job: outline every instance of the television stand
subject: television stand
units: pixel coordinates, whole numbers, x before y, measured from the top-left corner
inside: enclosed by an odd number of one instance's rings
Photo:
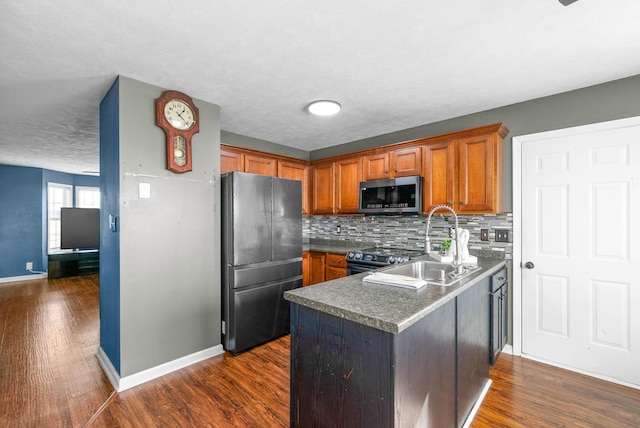
[[[99,250],[59,251],[48,255],[48,278],[50,279],[93,274],[99,273]]]

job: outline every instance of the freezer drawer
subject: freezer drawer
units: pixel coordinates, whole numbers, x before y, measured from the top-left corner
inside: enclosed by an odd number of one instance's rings
[[[241,288],[271,282],[302,275],[302,256],[294,259],[258,264],[242,266],[227,266],[224,280],[224,284],[231,288]]]
[[[302,276],[298,276],[281,282],[264,285],[233,289],[226,286],[224,299],[225,303],[223,331],[223,344],[225,349],[234,354],[276,338],[289,332],[290,315],[289,304],[283,297],[283,292],[302,286]]]

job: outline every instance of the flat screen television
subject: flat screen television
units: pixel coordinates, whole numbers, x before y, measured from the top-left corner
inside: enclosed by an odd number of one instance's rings
[[[100,245],[100,210],[96,208],[61,208],[61,249],[97,249]]]

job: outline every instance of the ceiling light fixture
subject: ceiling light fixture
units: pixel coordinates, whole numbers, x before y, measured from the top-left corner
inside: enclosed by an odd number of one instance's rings
[[[337,114],[341,110],[341,106],[338,102],[330,100],[318,100],[312,102],[307,106],[307,110],[312,114],[320,116],[328,116]]]

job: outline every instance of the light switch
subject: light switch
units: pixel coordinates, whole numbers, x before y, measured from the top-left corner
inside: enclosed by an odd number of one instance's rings
[[[489,241],[489,229],[481,229],[481,241]]]
[[[147,199],[151,197],[150,183],[146,183],[140,182],[139,185],[139,198],[142,199]]]

